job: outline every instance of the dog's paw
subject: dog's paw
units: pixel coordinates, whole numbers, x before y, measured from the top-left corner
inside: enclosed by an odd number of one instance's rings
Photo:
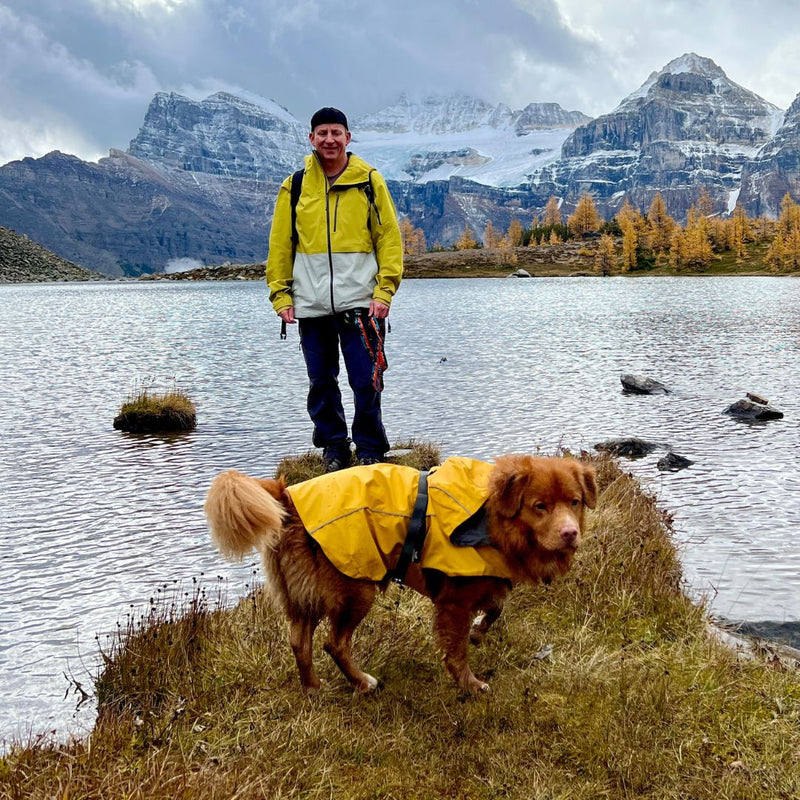
[[[356,688],[356,692],[360,694],[367,694],[373,692],[378,688],[379,684],[378,680],[371,675],[364,673],[364,679],[360,685]]]
[[[469,630],[469,642],[474,645],[479,645],[483,643],[484,639],[484,632],[474,627]]]

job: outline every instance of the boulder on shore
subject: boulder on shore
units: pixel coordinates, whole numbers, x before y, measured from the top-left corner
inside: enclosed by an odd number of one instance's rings
[[[624,393],[649,395],[658,394],[670,394],[670,389],[660,382],[645,376],[630,374],[624,374],[619,377],[623,388]]]

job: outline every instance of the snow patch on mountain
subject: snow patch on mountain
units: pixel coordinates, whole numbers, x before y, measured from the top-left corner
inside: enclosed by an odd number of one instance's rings
[[[568,128],[535,131],[520,137],[507,128],[499,129],[487,125],[465,131],[445,134],[406,132],[402,134],[382,133],[371,131],[354,131],[351,149],[378,169],[387,179],[423,183],[434,180],[446,180],[455,176],[497,187],[517,186],[524,182],[528,174],[559,158],[563,142],[572,131]]]
[[[434,180],[446,180],[455,176],[496,187],[519,186],[529,174],[559,157],[563,142],[578,125],[590,119],[583,113],[566,111],[555,103],[533,103],[516,112],[503,104],[493,105],[467,95],[431,96],[415,101],[405,93],[395,104],[376,113],[356,120],[354,124],[352,149],[375,166],[389,179],[422,183]]]

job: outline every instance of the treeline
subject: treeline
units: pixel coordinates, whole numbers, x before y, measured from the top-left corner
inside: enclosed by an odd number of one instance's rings
[[[762,217],[751,219],[739,204],[730,216],[722,217],[714,213],[712,198],[704,188],[688,212],[686,222],[682,225],[669,215],[661,193],[656,193],[646,213],[636,209],[627,200],[612,220],[603,220],[588,192],[581,196],[573,213],[564,220],[556,197],[551,196],[541,216],[534,216],[529,227],[525,229],[519,219],[514,218],[506,231],[496,230],[491,220],[487,224],[480,242],[468,224],[452,249],[461,250],[480,248],[498,249],[507,263],[516,263],[515,248],[556,245],[571,239],[598,239],[593,252],[596,274],[625,273],[667,265],[680,272],[699,272],[708,268],[714,259],[724,253],[733,254],[737,263],[744,263],[751,244],[765,247],[764,262],[776,274],[800,270],[800,207],[787,192],[782,202],[778,220]],[[428,252],[424,234],[405,217],[400,222],[405,252],[410,255]],[[443,250],[442,246],[436,245],[429,250]]]

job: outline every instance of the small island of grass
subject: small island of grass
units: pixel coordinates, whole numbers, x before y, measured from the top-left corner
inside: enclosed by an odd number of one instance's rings
[[[127,399],[113,423],[115,429],[135,433],[163,433],[189,431],[196,427],[196,406],[184,391],[176,388],[163,392],[154,392],[146,386],[137,391]]]

